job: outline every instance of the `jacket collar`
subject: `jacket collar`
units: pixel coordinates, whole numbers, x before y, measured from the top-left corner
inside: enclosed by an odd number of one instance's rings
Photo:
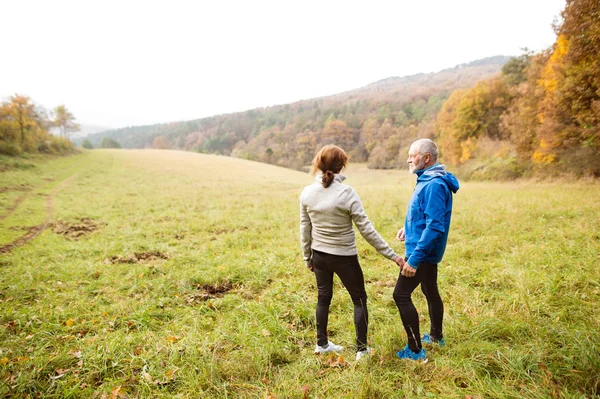
[[[346,178],[344,175],[340,174],[334,174],[334,181],[337,182],[342,183]],[[320,184],[322,183],[322,180],[323,174],[319,174],[315,176],[315,181]]]

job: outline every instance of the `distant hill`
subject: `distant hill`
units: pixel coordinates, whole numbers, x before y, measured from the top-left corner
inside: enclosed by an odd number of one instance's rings
[[[495,56],[478,60],[468,63],[460,64],[452,68],[448,68],[435,73],[423,73],[401,77],[390,77],[370,84],[364,87],[335,95],[333,97],[343,98],[346,97],[382,97],[380,93],[388,93],[387,98],[397,100],[405,96],[430,89],[437,90],[449,89],[453,90],[457,88],[469,87],[480,80],[486,79],[499,73],[501,68],[511,57],[507,56]]]
[[[114,127],[99,126],[95,125],[81,124],[80,126],[80,130],[71,134],[74,138],[79,138],[98,133],[111,130]]]
[[[357,89],[328,96],[242,112],[220,115],[194,120],[116,129],[88,135],[94,146],[98,146],[104,136],[116,140],[125,148],[150,148],[160,140],[160,148],[170,148],[228,155],[300,169],[308,163],[320,145],[333,142],[343,146],[357,161],[368,161],[371,167],[395,167],[398,150],[414,137],[433,137],[433,122],[443,103],[454,90],[473,86],[477,82],[499,74],[502,67],[511,57],[495,56],[448,68],[436,73],[419,74],[402,77],[390,77]]]

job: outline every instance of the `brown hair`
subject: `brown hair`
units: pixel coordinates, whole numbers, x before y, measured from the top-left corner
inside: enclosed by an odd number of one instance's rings
[[[317,170],[321,170],[323,172],[322,183],[325,188],[329,187],[332,183],[334,178],[334,174],[340,173],[343,168],[347,166],[348,157],[347,156],[343,149],[335,145],[329,144],[331,145],[325,145],[315,156],[312,163],[313,166],[312,173],[316,174]]]

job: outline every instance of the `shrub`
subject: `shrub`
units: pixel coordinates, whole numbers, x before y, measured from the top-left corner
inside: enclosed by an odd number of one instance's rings
[[[0,141],[0,154],[8,155],[10,156],[14,156],[18,155],[22,153],[21,149],[17,143],[8,143],[4,141]]]

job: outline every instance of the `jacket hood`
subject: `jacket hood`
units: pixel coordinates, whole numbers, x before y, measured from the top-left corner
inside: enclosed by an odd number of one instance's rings
[[[428,168],[416,171],[417,177],[418,175],[417,182],[429,181],[437,178],[441,178],[452,192],[455,193],[459,190],[459,183],[456,177],[451,173],[446,171],[445,166],[440,164],[436,164]]]

